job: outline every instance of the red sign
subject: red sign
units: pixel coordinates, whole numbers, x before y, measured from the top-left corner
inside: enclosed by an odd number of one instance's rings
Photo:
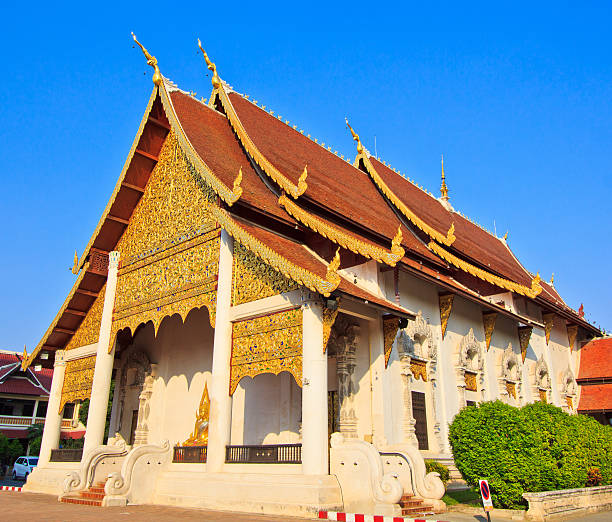
[[[493,506],[491,498],[489,485],[487,480],[479,480],[479,484],[481,496],[483,504],[485,511],[489,511],[493,509]]]

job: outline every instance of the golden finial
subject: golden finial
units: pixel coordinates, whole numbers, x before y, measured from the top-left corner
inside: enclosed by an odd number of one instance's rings
[[[507,241],[509,232],[507,230],[503,237],[503,240],[506,241]]]
[[[550,283],[551,286],[554,286],[554,271],[551,276]]]
[[[330,281],[338,279],[337,271],[340,265],[340,247],[338,247],[334,257],[329,264],[327,270],[326,279]]]
[[[27,351],[26,344],[24,344],[24,348],[23,355],[22,355],[24,360],[27,359],[28,355]]]
[[[442,181],[441,186],[441,198],[444,202],[449,200],[448,191],[447,184],[446,186],[444,167],[443,160],[443,156],[442,154],[441,161],[441,177]]]
[[[211,81],[214,88],[219,88],[221,85],[221,81],[218,75],[216,66],[209,58],[202,46],[200,39],[198,37],[198,45],[200,49],[204,56],[208,69],[212,71],[213,75]]]
[[[347,118],[345,118],[345,121],[352,135],[353,139],[353,140],[357,142],[357,150],[359,154],[363,153],[364,148],[363,147],[360,140],[359,136],[353,129],[349,123]]]
[[[141,49],[147,60],[147,64],[154,68],[154,74],[152,78],[154,84],[158,86],[162,83],[162,76],[159,69],[157,59],[149,53],[147,49],[138,41],[134,33],[132,32],[132,36],[134,41]]]
[[[78,256],[76,248],[75,251],[73,261],[73,266],[71,270],[73,274],[77,274],[79,270],[79,261]]]
[[[237,196],[237,200],[242,194],[243,190],[241,186],[242,179],[243,175],[242,173],[242,169],[240,166],[239,172],[237,176],[234,181],[232,190],[233,194]]]

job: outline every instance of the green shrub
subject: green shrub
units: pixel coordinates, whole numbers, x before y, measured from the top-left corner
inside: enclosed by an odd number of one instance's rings
[[[7,462],[10,466],[14,464],[15,460],[24,454],[24,449],[21,443],[17,439],[13,439],[8,443],[7,454]]]
[[[30,440],[29,445],[29,455],[34,456],[39,456],[40,452],[40,448],[42,440],[42,436],[40,436]]]
[[[427,473],[432,472],[436,472],[440,474],[440,478],[444,484],[446,486],[450,478],[450,472],[448,467],[437,461],[433,460],[425,460],[426,470]]]
[[[612,483],[612,428],[601,425],[590,417],[567,414],[557,407],[539,402],[527,405],[520,409],[495,401],[464,409],[457,415],[450,426],[449,437],[457,467],[468,484],[475,487],[480,479],[488,479],[495,507],[518,508],[526,505],[521,493],[584,487],[587,482],[588,468],[598,467],[601,471],[603,485]]]

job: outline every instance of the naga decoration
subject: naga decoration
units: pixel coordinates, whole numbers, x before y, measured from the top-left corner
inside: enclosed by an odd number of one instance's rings
[[[550,336],[554,325],[554,313],[546,313],[542,315],[545,327],[545,334],[546,344],[548,345],[550,340]]]
[[[401,225],[392,241],[391,251],[386,250],[361,240],[325,222],[302,208],[293,202],[283,193],[279,198],[278,202],[290,215],[314,231],[344,248],[367,258],[393,266],[403,257],[405,252],[401,245],[402,238]]]
[[[485,336],[486,346],[487,351],[489,350],[494,329],[497,316],[497,312],[492,312],[488,313],[483,313],[483,323]]]
[[[244,377],[253,377],[265,373],[271,373],[276,375],[283,371],[287,371],[291,373],[300,387],[302,383],[302,365],[303,335],[302,312],[301,308],[296,308],[259,317],[236,322],[232,326],[232,347],[229,394],[233,394],[240,380]]]
[[[208,439],[209,424],[210,402],[207,384],[206,382],[199,407],[196,413],[196,419],[194,429],[191,435],[181,446],[203,446],[207,445]]]
[[[395,316],[383,316],[383,329],[384,345],[385,367],[386,369],[388,365],[394,341],[397,335],[399,328],[400,317]]]
[[[157,59],[149,53],[147,49],[138,41],[134,33],[132,31],[132,37],[134,41],[141,49],[147,60],[147,64],[151,66],[155,70],[152,79],[153,83],[157,86],[161,85],[163,81],[163,78],[160,72],[158,64]]]
[[[443,294],[439,296],[439,304],[441,324],[442,335],[442,339],[444,339],[446,333],[448,321],[450,317],[454,298],[454,294]]]
[[[60,414],[66,404],[90,398],[96,360],[96,355],[73,360],[67,362],[65,372],[59,409]]]
[[[578,325],[568,325],[567,328],[568,341],[569,345],[570,351],[573,351],[578,332]]]
[[[519,326],[518,329],[519,342],[521,351],[522,358],[522,362],[524,362],[526,357],[527,347],[528,347],[533,328],[534,327],[528,326]]]
[[[74,254],[73,265],[71,271],[75,276],[78,273],[79,269],[79,259],[76,248]]]
[[[398,197],[393,192],[383,180],[370,161],[368,153],[361,143],[359,136],[353,129],[346,118],[345,120],[347,125],[355,142],[357,143],[357,150],[359,157],[363,162],[366,171],[378,187],[391,202],[410,222],[429,236],[442,244],[449,246],[454,242],[456,238],[454,234],[455,227],[453,222],[445,236],[426,223],[421,219]]]
[[[246,151],[263,171],[267,175],[280,187],[295,199],[304,193],[307,188],[306,177],[307,179],[307,167],[305,166],[303,171],[298,180],[297,186],[291,181],[273,165],[257,147],[248,134],[236,112],[226,92],[222,81],[218,75],[216,65],[212,62],[203,48],[200,41],[198,40],[199,47],[204,56],[208,69],[213,72],[213,76],[211,80],[213,87],[230,123],[240,142]]]

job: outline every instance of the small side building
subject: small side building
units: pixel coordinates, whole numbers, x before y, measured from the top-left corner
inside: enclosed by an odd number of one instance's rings
[[[581,350],[579,374],[577,381],[580,388],[580,396],[578,408],[579,413],[592,416],[604,425],[612,425],[612,336],[591,340]]]

